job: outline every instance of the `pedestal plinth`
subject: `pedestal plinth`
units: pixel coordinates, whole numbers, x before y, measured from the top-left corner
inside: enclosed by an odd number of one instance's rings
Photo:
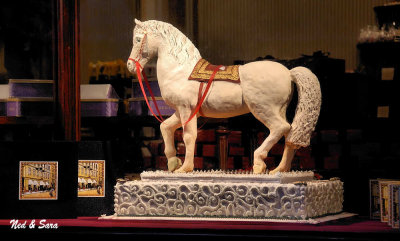
[[[115,187],[115,216],[162,216],[236,218],[246,218],[293,219],[302,220],[341,212],[343,200],[343,184],[339,179],[323,180],[313,180],[313,172],[305,172],[279,173],[275,175],[244,173],[231,173],[223,171],[197,172],[181,174],[159,171],[155,172],[142,172],[140,181],[119,181]]]

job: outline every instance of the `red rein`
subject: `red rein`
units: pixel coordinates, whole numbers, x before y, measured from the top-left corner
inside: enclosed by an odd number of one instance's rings
[[[147,105],[150,111],[153,115],[159,122],[163,122],[164,120],[161,114],[159,109],[154,95],[149,84],[147,77],[143,71],[142,73],[145,80],[145,84],[150,94],[156,109],[158,116],[156,115],[150,105],[146,94],[144,88],[140,70],[143,69],[139,62],[131,58],[127,59],[135,62],[136,67],[136,71],[139,82],[141,89],[142,92]]]
[[[142,67],[139,62],[134,59],[130,58],[127,60],[131,60],[135,63],[136,67],[136,71],[141,89],[142,92],[147,105],[150,111],[157,120],[162,123],[164,120],[159,110],[158,105],[156,101],[153,93],[149,84],[147,77],[144,72],[141,72]],[[201,98],[199,98],[198,102],[195,108],[188,119],[183,125],[184,126],[193,119],[193,118],[200,110],[201,106],[203,103],[214,79],[216,74],[222,65],[218,65],[214,70],[207,83],[207,84],[206,88]],[[145,80],[145,84],[150,94],[157,112],[158,116],[156,115],[150,105],[144,89],[143,83],[141,75],[142,74]]]

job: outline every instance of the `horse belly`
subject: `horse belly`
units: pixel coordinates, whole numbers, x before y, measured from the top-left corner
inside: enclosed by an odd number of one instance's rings
[[[249,112],[249,110],[243,99],[243,93],[240,84],[222,81],[215,81],[209,91],[209,93],[202,106],[202,110],[203,114],[207,117],[220,118],[226,118],[240,115],[245,114]]]

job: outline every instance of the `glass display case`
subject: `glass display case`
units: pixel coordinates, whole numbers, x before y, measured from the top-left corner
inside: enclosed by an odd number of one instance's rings
[[[0,179],[5,186],[7,205],[1,207],[0,231],[10,231],[17,235],[41,235],[41,224],[47,232],[59,235],[80,233],[88,236],[97,232],[109,235],[127,234],[140,237],[166,235],[173,237],[191,236],[256,237],[272,237],[280,239],[343,239],[394,240],[400,237],[399,229],[373,219],[370,180],[381,179],[397,180],[400,160],[397,122],[399,115],[396,93],[399,82],[399,34],[397,13],[400,3],[386,0],[374,1],[301,1],[153,0],[51,0],[25,1],[5,1],[0,8],[0,151],[0,160],[4,159]],[[316,178],[340,178],[344,183],[343,211],[358,214],[352,217],[328,221],[316,225],[280,222],[200,220],[173,221],[144,219],[139,221],[99,220],[100,215],[114,215],[114,185],[119,181],[138,180],[143,171],[169,170],[160,124],[152,115],[141,91],[137,75],[129,71],[126,65],[132,48],[135,19],[143,21],[154,19],[170,23],[191,40],[205,59],[214,64],[241,65],[256,61],[275,61],[290,69],[300,66],[308,67],[319,79],[322,95],[321,113],[309,147],[299,149],[295,154],[292,165],[294,171],[314,171]],[[230,118],[199,118],[197,139],[194,151],[194,170],[252,171],[255,150],[270,133],[268,129],[250,113]],[[156,101],[165,119],[176,111],[164,102],[157,80],[157,63],[154,59],[143,70],[156,97],[149,102],[154,109]],[[286,142],[282,137],[269,152],[264,161],[270,170],[278,167]],[[182,127],[173,134],[177,157],[184,159],[186,150]],[[293,100],[288,107],[287,118],[290,123],[295,115],[298,93],[294,91]],[[45,175],[47,164],[59,171],[56,181]],[[28,198],[21,200],[21,195],[35,195],[51,195],[45,200]],[[37,175],[27,174],[30,164]],[[36,224],[30,229],[29,224],[36,219]],[[58,195],[52,200],[55,189]]]

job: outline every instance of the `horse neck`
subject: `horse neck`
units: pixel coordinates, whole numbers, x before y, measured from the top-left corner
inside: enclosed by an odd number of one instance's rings
[[[174,56],[170,53],[170,49],[166,46],[160,46],[158,50],[157,71],[157,75],[160,86],[164,84],[168,84],[168,82],[173,81],[176,83],[178,81],[186,81],[197,63],[201,59],[200,55],[195,47],[191,50],[194,52],[189,53],[189,58],[184,62],[180,61],[180,59]]]

